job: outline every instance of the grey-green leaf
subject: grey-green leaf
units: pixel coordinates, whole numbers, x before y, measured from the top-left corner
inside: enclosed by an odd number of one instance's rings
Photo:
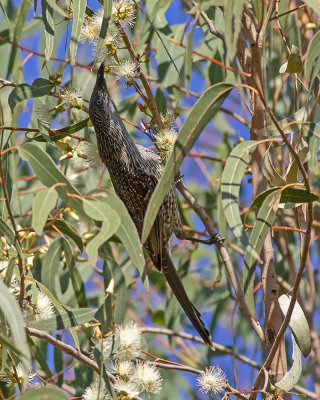
[[[58,389],[51,387],[46,387],[48,386],[44,387],[38,388],[31,390],[29,390],[23,394],[20,398],[20,400],[68,400],[69,398],[65,393]]]
[[[0,280],[0,309],[5,317],[8,324],[10,328],[10,340],[12,340],[15,347],[21,354],[20,359],[24,367],[25,373],[27,375],[31,368],[31,357],[24,326],[25,323],[18,304],[16,300],[10,292],[6,285]]]
[[[50,187],[57,183],[63,183],[64,186],[55,187],[60,197],[63,201],[66,201],[66,188],[68,193],[71,193],[81,197],[81,193],[77,190],[61,172],[53,161],[51,157],[47,154],[38,146],[32,143],[26,143],[19,147],[19,152],[22,159],[27,161],[37,177],[44,185]],[[68,202],[69,206],[81,215],[84,215],[84,213],[81,199],[74,197],[69,197]]]
[[[14,88],[10,94],[8,99],[8,103],[12,112],[13,112],[15,105],[27,99],[31,98],[40,97],[49,94],[53,88],[53,84],[49,81],[45,79],[41,78],[37,78],[31,85],[24,83],[19,85]]]
[[[77,49],[81,31],[82,25],[84,20],[87,1],[86,0],[82,0],[80,1],[76,1],[72,2],[73,14],[73,20],[71,36],[70,49],[69,47],[70,55],[70,60],[72,67],[75,63],[75,57]]]
[[[50,212],[55,206],[58,198],[58,194],[54,187],[46,188],[38,192],[35,197],[32,204],[32,226],[37,234],[40,235],[42,234],[44,226]]]
[[[58,315],[45,320],[40,321],[36,321],[28,323],[28,327],[33,328],[49,331],[53,331],[63,329],[67,329],[72,327],[79,326],[93,319],[96,310],[89,308],[81,308],[71,311],[63,312]]]
[[[223,207],[227,221],[227,222],[237,239],[241,241],[243,245],[247,247],[249,243],[248,237],[244,229],[243,223],[240,216],[239,209],[239,198],[241,183],[250,160],[249,153],[250,151],[254,150],[258,143],[258,142],[250,140],[239,144],[233,149],[226,162],[222,176],[221,188],[222,202]]]
[[[311,350],[311,339],[309,327],[307,320],[301,307],[298,302],[296,302],[290,319],[289,325],[295,337],[297,343],[305,358],[308,356]],[[291,296],[288,294],[284,294],[279,297],[279,304],[282,312],[285,316],[288,310],[291,299]]]
[[[234,86],[226,83],[219,83],[208,88],[202,95],[192,109],[186,120],[180,129],[178,137],[173,150],[167,162],[164,174],[158,183],[149,202],[144,221],[142,236],[142,243],[145,243],[153,225],[163,200],[174,180],[174,178],[178,171],[179,167],[186,155],[193,145],[205,127],[221,108],[223,102]]]
[[[117,197],[113,191],[109,190],[102,191],[97,192],[97,196],[99,196],[100,201],[106,202],[110,207],[116,211],[121,220],[121,222],[116,232],[116,234],[119,238],[125,247],[129,255],[131,260],[135,265],[139,271],[141,277],[144,270],[145,262],[142,248],[139,236],[136,228],[126,208],[121,200]]]
[[[280,381],[276,383],[276,386],[281,389],[286,391],[290,391],[299,380],[302,372],[301,350],[300,350],[298,345],[295,339],[295,337],[292,333],[291,337],[292,337],[293,352],[292,350],[292,365],[290,369]]]
[[[281,194],[280,190],[278,190],[270,193],[265,199],[260,209],[250,235],[249,242],[251,247],[255,250],[257,254],[260,254],[262,248],[267,234],[270,230],[270,227],[273,223],[275,219],[280,200]],[[253,294],[256,262],[256,258],[248,248],[245,253],[242,283],[243,291],[245,295],[245,300],[252,315],[255,315],[255,308]]]

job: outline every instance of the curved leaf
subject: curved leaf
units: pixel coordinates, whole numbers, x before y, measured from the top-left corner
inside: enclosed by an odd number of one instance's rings
[[[26,326],[18,304],[16,300],[10,292],[6,285],[0,280],[0,309],[2,313],[5,317],[8,324],[10,328],[10,339],[5,339],[9,341],[12,340],[16,349],[21,354],[19,357],[24,367],[26,375],[28,374],[31,368],[31,357],[24,326]],[[3,324],[4,320],[0,322]]]
[[[88,302],[84,285],[84,283],[77,267],[75,257],[71,246],[68,240],[64,238],[63,243],[65,254],[66,263],[68,267],[69,272],[72,284],[75,293],[77,304],[78,302],[79,307],[88,307]]]
[[[52,243],[49,248],[44,258],[44,259],[41,271],[41,280],[44,285],[51,291],[54,296],[58,298],[56,284],[59,276],[58,272],[63,249],[63,238],[59,238]]]
[[[46,41],[45,54],[45,58],[48,62],[52,53],[54,38],[54,27],[53,12],[53,8],[48,4],[48,0],[41,0],[41,6],[42,10],[43,22],[45,26],[45,37]]]
[[[56,188],[60,198],[64,201],[66,201],[66,192],[81,196],[81,194],[68,180],[60,171],[49,155],[44,152],[41,148],[34,144],[30,143],[26,143],[19,147],[19,152],[22,159],[27,161],[37,177],[45,186],[52,186],[58,183],[64,183],[65,187],[61,186]],[[85,214],[83,210],[82,200],[72,197],[68,197],[68,204],[81,215]]]
[[[276,386],[281,389],[286,391],[290,391],[298,382],[300,378],[302,371],[301,351],[298,346],[295,339],[294,335],[293,334],[291,335],[292,339],[293,348],[292,355],[292,366],[290,369],[280,381],[276,383]]]
[[[85,15],[86,5],[87,1],[86,0],[82,0],[80,1],[76,1],[72,2],[73,15],[73,19],[71,36],[71,40],[69,49],[70,53],[70,60],[72,67],[75,63],[75,57],[78,45],[81,30]]]
[[[96,310],[89,308],[81,308],[71,311],[63,312],[57,316],[52,317],[48,319],[40,321],[36,321],[28,323],[28,327],[33,328],[39,329],[47,331],[53,331],[63,329],[70,329],[68,328],[79,326],[93,319]]]
[[[308,356],[311,350],[311,337],[308,323],[303,311],[301,307],[297,301],[294,307],[292,313],[289,324],[298,345],[304,357]],[[285,316],[288,310],[291,299],[291,296],[288,294],[284,294],[279,297],[279,304],[282,312]]]
[[[47,188],[39,191],[33,200],[32,207],[32,226],[37,234],[41,235],[48,216],[50,212],[55,206],[58,198],[58,194],[53,186],[52,188]]]
[[[241,241],[243,245],[247,247],[249,243],[248,237],[244,229],[243,223],[240,216],[239,209],[239,196],[241,184],[242,181],[250,160],[249,155],[249,151],[253,151],[259,142],[250,140],[239,144],[234,148],[228,158],[223,171],[221,185],[222,204],[227,222],[237,239]],[[253,253],[258,257],[257,252]]]
[[[153,225],[163,200],[172,184],[182,162],[185,157],[205,127],[221,108],[223,102],[234,86],[230,84],[223,83],[219,83],[207,89],[202,95],[196,103],[181,128],[172,153],[169,158],[163,175],[159,181],[155,189],[151,198],[145,215],[142,236],[142,243],[145,243]]]
[[[119,238],[125,247],[129,255],[132,262],[134,263],[140,274],[141,277],[143,274],[145,263],[142,246],[140,240],[137,230],[124,204],[114,192],[110,190],[104,190],[103,192],[99,191],[92,193],[97,196],[99,196],[99,200],[107,203],[110,207],[116,211],[121,220],[121,222],[116,232],[116,234]]]
[[[30,98],[39,97],[49,94],[53,88],[53,84],[49,81],[45,79],[41,78],[37,78],[31,85],[24,83],[17,86],[13,89],[8,98],[8,103],[11,109],[11,112],[13,112],[14,108],[18,103]]]
[[[37,388],[32,390],[29,390],[23,394],[20,398],[20,400],[67,400],[70,398],[64,393],[58,389],[46,386],[46,387]]]
[[[308,203],[313,202],[320,201],[320,197],[303,189],[297,189],[292,187],[288,187],[282,191],[281,199],[280,202],[283,203]]]
[[[250,235],[249,241],[250,245],[254,249],[257,254],[260,254],[266,237],[275,219],[280,199],[281,193],[279,189],[268,194],[266,198],[265,198],[257,216],[255,223]],[[245,295],[245,300],[252,315],[255,315],[255,310],[253,294],[255,273],[256,259],[251,251],[245,251],[244,264],[242,282],[243,291]]]
[[[102,221],[102,225],[99,233],[91,240],[87,246],[87,252],[89,257],[89,261],[93,266],[96,263],[98,254],[98,248],[116,232],[120,224],[120,218],[116,212],[107,204],[99,200],[90,200],[84,199],[83,201],[84,209],[88,216],[98,221]]]
[[[81,236],[72,226],[70,223],[63,219],[57,219],[55,220],[54,221],[54,225],[64,234],[73,240],[76,244],[81,252],[83,252],[83,244]],[[45,228],[46,231],[55,231],[53,227],[50,225]],[[54,220],[49,219],[48,222],[49,223]]]

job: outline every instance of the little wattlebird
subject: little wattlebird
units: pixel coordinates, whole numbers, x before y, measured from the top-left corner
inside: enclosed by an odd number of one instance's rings
[[[98,149],[101,159],[107,168],[116,193],[126,206],[140,236],[142,232],[144,217],[149,201],[156,186],[164,171],[164,166],[161,162],[160,156],[145,147],[135,143],[128,133],[109,93],[104,76],[104,64],[100,65],[95,86],[90,101],[89,114],[96,133]],[[172,290],[194,327],[198,331],[204,342],[213,348],[211,337],[202,320],[201,315],[191,302],[188,297],[169,254],[169,242],[173,232],[179,239],[189,239],[182,227],[177,201],[175,186],[173,183],[165,197],[145,245],[151,259],[158,270],[163,272]]]

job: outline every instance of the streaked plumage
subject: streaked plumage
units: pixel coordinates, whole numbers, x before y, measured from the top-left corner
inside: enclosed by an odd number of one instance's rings
[[[100,156],[107,168],[116,193],[125,204],[137,228],[139,234],[141,237],[144,215],[150,198],[163,172],[164,168],[159,156],[155,152],[135,143],[128,133],[117,110],[115,105],[109,94],[104,77],[104,67],[102,63],[99,69],[96,83],[91,97],[89,109],[90,117],[96,132]],[[160,209],[153,227],[145,245],[156,268],[164,273],[168,282],[174,293],[193,325],[206,343],[212,346],[210,335],[203,322],[200,314],[189,300],[169,254],[168,244],[173,233],[180,238],[185,235],[181,223],[180,215],[178,209],[175,186],[173,184],[169,190]]]

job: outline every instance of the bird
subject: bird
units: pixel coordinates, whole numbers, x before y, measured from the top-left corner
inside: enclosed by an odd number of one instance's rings
[[[163,174],[165,167],[159,155],[153,151],[135,142],[129,134],[124,124],[107,87],[104,75],[105,69],[104,63],[100,63],[95,84],[90,100],[89,113],[96,135],[97,145],[100,157],[107,169],[115,191],[126,207],[137,229],[140,239],[142,232],[144,217],[149,201],[158,182]],[[144,245],[156,269],[163,273],[171,289],[194,327],[198,332],[205,343],[214,349],[210,334],[203,321],[200,313],[190,301],[171,258],[169,244],[173,234],[181,240],[189,237],[182,227],[181,219],[178,207],[176,190],[174,182],[170,187],[163,201],[149,235]]]

